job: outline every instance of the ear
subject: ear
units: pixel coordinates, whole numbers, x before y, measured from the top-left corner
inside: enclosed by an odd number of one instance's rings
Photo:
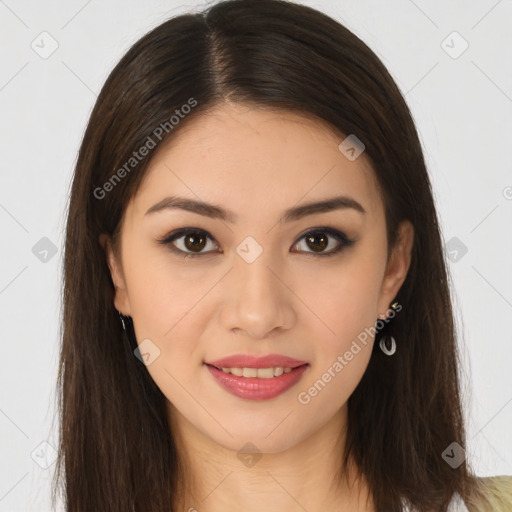
[[[109,236],[103,233],[99,237],[99,244],[103,247],[113,283],[115,288],[114,304],[116,309],[123,314],[127,316],[131,315],[131,311],[129,303],[125,280],[121,265],[117,259],[111,244],[111,240]]]
[[[414,229],[410,221],[404,220],[399,224],[397,244],[391,253],[384,278],[381,287],[378,305],[379,317],[384,319],[391,303],[396,296],[406,278],[410,266],[412,249],[414,238]]]

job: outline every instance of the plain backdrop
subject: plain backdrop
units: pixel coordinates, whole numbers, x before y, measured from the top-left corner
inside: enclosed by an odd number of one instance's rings
[[[112,0],[32,1],[0,0],[0,134],[1,154],[0,219],[1,236],[0,299],[2,357],[0,361],[0,511],[50,511],[49,497],[56,437],[51,427],[55,411],[55,385],[59,344],[60,294],[65,213],[73,167],[89,114],[106,77],[125,52],[142,35],[171,16],[208,5],[200,2]],[[512,58],[512,1],[375,0],[306,0],[302,1],[338,19],[370,46],[383,61],[405,96],[418,127],[434,189],[452,278],[464,373],[464,395],[468,432],[467,457],[479,475],[512,474],[512,338],[511,334],[512,306]]]

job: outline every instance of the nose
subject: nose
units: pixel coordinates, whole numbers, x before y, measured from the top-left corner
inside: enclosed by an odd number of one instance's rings
[[[222,313],[222,320],[225,328],[236,333],[244,333],[252,339],[263,339],[283,330],[290,329],[296,320],[296,314],[293,304],[294,294],[286,284],[286,279],[281,269],[267,257],[266,250],[251,264],[236,255],[233,269],[229,274],[224,284],[224,301]]]

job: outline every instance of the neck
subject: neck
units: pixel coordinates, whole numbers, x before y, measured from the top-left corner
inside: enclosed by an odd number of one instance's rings
[[[347,412],[346,406],[321,428],[291,448],[271,453],[256,453],[245,456],[238,451],[225,447],[206,436],[189,422],[169,402],[168,407],[169,422],[180,461],[180,494],[175,497],[175,510],[209,512],[225,509],[252,512],[264,510],[271,512],[297,512],[305,510],[311,511],[324,509],[345,512],[370,512],[374,510],[367,483],[352,461],[346,469],[343,465]],[[240,447],[245,446],[246,442],[240,440]]]

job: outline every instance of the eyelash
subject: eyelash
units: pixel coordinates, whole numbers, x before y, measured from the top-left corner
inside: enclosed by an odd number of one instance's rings
[[[344,233],[332,228],[324,227],[312,229],[302,235],[293,245],[295,245],[304,238],[311,235],[322,234],[328,234],[340,243],[339,247],[329,252],[319,253],[304,251],[307,254],[317,257],[325,257],[337,255],[343,249],[352,246],[356,241],[356,239],[349,239]],[[182,228],[169,234],[163,238],[157,240],[158,243],[168,247],[170,251],[179,255],[185,258],[203,256],[212,252],[210,251],[199,253],[194,253],[186,252],[173,246],[172,242],[188,234],[199,235],[203,235],[212,241],[216,242],[214,238],[209,235],[206,231],[195,228]]]

